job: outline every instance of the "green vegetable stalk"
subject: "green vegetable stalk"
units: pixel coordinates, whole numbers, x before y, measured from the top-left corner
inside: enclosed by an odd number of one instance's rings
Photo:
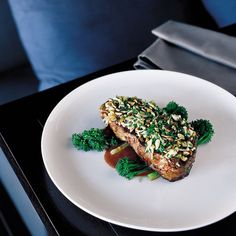
[[[143,173],[147,172],[151,170],[149,166],[143,161],[139,159],[134,160],[130,160],[128,157],[124,157],[117,162],[116,167],[115,167],[117,171],[121,176],[125,177],[130,180],[134,178],[136,176]],[[159,175],[157,172],[152,172],[148,174],[147,175],[150,180],[153,180],[160,176]]]
[[[150,179],[148,180],[154,180],[160,177],[160,174],[156,171],[154,171],[150,173],[146,176]]]

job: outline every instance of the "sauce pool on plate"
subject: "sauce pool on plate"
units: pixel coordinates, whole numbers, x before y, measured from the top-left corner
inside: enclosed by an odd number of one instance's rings
[[[138,157],[134,150],[129,146],[127,146],[120,151],[114,154],[111,153],[111,151],[116,147],[113,147],[105,151],[104,158],[107,164],[113,168],[115,168],[116,165],[119,160],[125,157],[127,157],[131,160],[134,160],[138,158]]]
[[[131,146],[127,146],[120,151],[114,154],[113,154],[110,152],[116,148],[117,147],[113,147],[105,151],[104,158],[106,162],[110,167],[115,168],[116,165],[119,160],[125,157],[127,157],[131,160],[134,160],[139,158],[137,154],[135,152]],[[147,175],[147,174],[152,172],[152,170],[150,169],[138,175],[139,176],[143,176]]]

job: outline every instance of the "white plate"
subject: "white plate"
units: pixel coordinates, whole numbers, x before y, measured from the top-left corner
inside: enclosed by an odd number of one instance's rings
[[[70,201],[83,210],[101,219],[126,227],[152,231],[178,231],[198,228],[215,222],[235,212],[236,208],[236,156],[235,152],[236,142],[236,100],[234,96],[221,88],[204,80],[188,75],[174,72],[153,70],[141,70],[116,73],[104,76],[87,83],[77,88],[60,101],[51,113],[45,125],[42,136],[42,150],[43,160],[48,173],[56,186]],[[172,100],[186,107],[189,113],[189,120],[201,118],[208,119],[213,123],[215,130],[215,135],[211,143],[199,147],[196,160],[189,176],[182,180],[172,183],[160,178],[154,182],[140,177],[130,181],[117,175],[116,171],[106,164],[103,157],[103,153],[78,151],[71,145],[71,134],[95,127],[101,128],[105,126],[99,116],[99,106],[108,99],[117,95],[136,96],[148,100],[154,100],[162,107]]]

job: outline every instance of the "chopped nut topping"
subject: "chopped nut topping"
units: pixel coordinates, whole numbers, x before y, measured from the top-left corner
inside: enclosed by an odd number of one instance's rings
[[[137,137],[141,143],[145,144],[146,151],[152,154],[156,152],[161,154],[167,159],[175,157],[185,161],[187,160],[189,155],[195,150],[194,146],[196,138],[196,133],[186,119],[183,118],[179,115],[165,113],[164,109],[160,109],[153,101],[148,102],[144,100],[134,97],[117,96],[116,98],[110,99],[104,104],[102,106],[106,110],[108,118],[104,119],[104,123],[108,124],[108,119],[127,129]]]

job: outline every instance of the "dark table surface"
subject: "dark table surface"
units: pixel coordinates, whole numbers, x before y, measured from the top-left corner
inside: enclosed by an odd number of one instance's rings
[[[56,104],[66,95],[78,86],[88,81],[103,75],[115,72],[133,69],[134,60],[130,60],[73,81],[10,103],[0,107],[1,120],[0,125],[0,144],[5,154],[5,157],[9,162],[29,198],[41,219],[47,230],[50,234],[69,235],[75,234],[94,235],[160,235],[169,233],[139,231],[119,226],[109,223],[94,217],[86,213],[74,205],[62,195],[52,182],[47,173],[42,160],[40,143],[42,131],[46,120],[48,116]],[[215,233],[232,232],[236,233],[235,225],[236,219],[236,212],[226,218],[213,224],[199,229],[168,234],[183,235],[198,235],[202,233],[214,234]]]

